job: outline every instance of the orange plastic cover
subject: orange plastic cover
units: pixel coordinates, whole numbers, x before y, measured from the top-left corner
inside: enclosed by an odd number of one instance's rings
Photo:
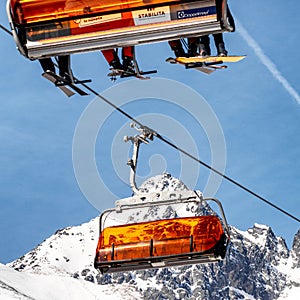
[[[201,216],[195,217],[170,219],[124,225],[105,228],[101,233],[99,239],[96,254],[98,261],[124,260],[144,258],[152,256],[158,256],[182,254],[192,252],[203,252],[214,248],[224,232],[221,222],[216,216]]]
[[[171,3],[179,3],[183,0],[108,0],[11,0],[10,3],[14,20],[18,24],[27,24],[35,22],[54,21],[64,18],[73,17],[87,17],[92,14],[93,15],[109,12],[117,12],[124,9],[141,8],[148,6],[161,4],[162,5],[167,5]]]

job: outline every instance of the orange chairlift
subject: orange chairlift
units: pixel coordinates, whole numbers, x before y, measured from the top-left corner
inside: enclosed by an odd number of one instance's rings
[[[138,189],[135,182],[135,174],[139,148],[140,143],[148,143],[149,138],[153,139],[153,135],[148,128],[142,128],[140,135],[129,138],[134,144],[132,159],[128,161],[131,168],[130,182],[134,193],[134,196],[116,201],[116,208],[105,210],[100,217],[100,233],[94,263],[95,268],[103,273],[110,272],[122,272],[142,269],[178,266],[189,264],[197,264],[220,261],[225,257],[227,247],[230,239],[228,227],[222,206],[219,200],[212,198],[203,198],[202,193],[198,191],[184,190],[176,192],[163,191],[151,193],[146,193]],[[219,208],[221,217],[214,212],[208,204],[212,200]]]
[[[114,0],[7,0],[7,14],[14,39],[21,54],[30,59],[37,59],[83,52],[101,50],[155,42],[166,41],[187,37],[211,34],[227,31],[234,31],[227,18],[227,0]]]

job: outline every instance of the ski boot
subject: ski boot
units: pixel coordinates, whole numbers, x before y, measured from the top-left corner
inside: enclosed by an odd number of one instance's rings
[[[115,59],[113,60],[108,64],[113,68],[111,69],[118,70],[122,69],[122,66],[119,59]]]
[[[217,47],[218,56],[224,57],[227,56],[228,52],[226,51],[224,43],[219,43]]]
[[[125,56],[123,60],[123,64],[122,69],[126,72],[131,73],[135,73],[134,65],[133,64],[132,58],[133,57]]]
[[[192,57],[199,56],[198,47],[198,43],[196,42],[193,42],[189,43],[189,48],[188,53],[189,57]]]
[[[175,49],[174,47],[174,50],[173,50],[176,57],[185,57],[187,56],[181,44],[178,46],[177,45]]]
[[[210,56],[211,54],[211,50],[209,45],[207,45],[200,43],[199,45],[199,49],[200,51],[199,55],[203,57]]]

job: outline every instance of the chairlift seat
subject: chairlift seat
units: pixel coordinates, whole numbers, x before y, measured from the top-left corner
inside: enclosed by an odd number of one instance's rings
[[[106,256],[106,260],[117,260],[137,258],[141,258],[149,256],[159,256],[186,253],[195,251],[200,252],[204,252],[213,249],[216,244],[224,233],[220,220],[215,216],[200,216],[202,217],[185,218],[181,218],[162,220],[110,227],[104,229],[100,236],[98,248],[101,256]],[[114,244],[114,255],[101,255],[101,252],[106,252],[111,249]]]

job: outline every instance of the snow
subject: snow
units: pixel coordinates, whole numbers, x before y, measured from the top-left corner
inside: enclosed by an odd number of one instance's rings
[[[268,229],[269,231],[270,227],[266,225],[257,223],[254,223],[254,227],[262,229],[267,231]]]
[[[255,298],[247,293],[239,289],[238,289],[231,287],[230,286],[230,290],[234,292],[239,295],[243,296],[245,299],[250,300],[255,300]]]
[[[123,299],[121,300],[141,299],[140,295],[131,287],[125,285],[123,289],[109,285],[97,285],[81,279],[75,279],[68,276],[36,274],[22,272],[18,272],[7,266],[0,264],[0,291],[0,299],[10,300],[11,299],[25,299],[54,300],[59,300],[63,299],[68,300],[97,299],[114,300]]]
[[[285,299],[292,300],[297,300],[299,299],[300,291],[300,286],[296,287],[295,286],[291,288],[289,288],[287,287],[282,293],[282,295],[277,299],[280,300],[287,300]]]
[[[253,228],[251,228],[246,231],[238,230],[240,229],[235,229],[236,231],[237,232],[243,236],[246,239],[253,243],[257,244],[259,246],[264,247],[266,242],[267,231],[271,228],[265,225],[255,223]],[[255,229],[256,228],[260,229],[265,233],[257,236],[255,236],[253,234],[253,229]]]
[[[68,273],[72,274],[76,271],[86,268],[93,268],[94,254],[97,246],[99,229],[98,230],[99,218],[95,218],[90,221],[79,226],[69,227],[59,231],[54,235],[47,239],[33,251],[26,254],[23,260],[23,263],[27,261],[33,261],[37,262],[24,266],[24,270],[36,273],[45,274],[56,274],[58,273],[63,274]],[[9,266],[13,266],[15,262],[9,264]]]
[[[293,268],[293,258],[290,256],[288,260],[283,261],[277,266],[275,267],[277,268],[279,272],[283,273],[291,277],[293,280],[298,282],[300,286],[300,268]]]

